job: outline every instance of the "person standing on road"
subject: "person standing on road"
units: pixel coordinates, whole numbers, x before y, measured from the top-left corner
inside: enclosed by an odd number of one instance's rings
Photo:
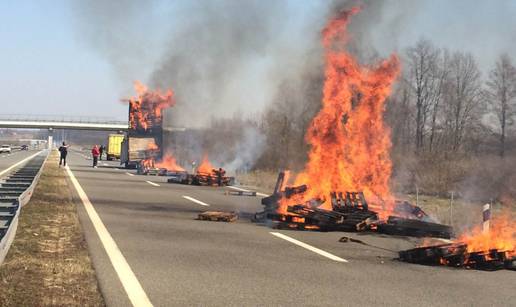
[[[63,163],[63,166],[66,166],[66,162],[67,152],[68,145],[64,144],[66,143],[64,142],[63,141],[62,146],[59,147],[60,157],[59,165],[60,167]]]
[[[102,155],[105,149],[105,148],[102,144],[99,149],[99,160],[102,160]]]
[[[93,168],[97,168],[98,159],[100,154],[100,153],[99,149],[97,145],[94,145],[94,146],[91,151],[93,159]]]

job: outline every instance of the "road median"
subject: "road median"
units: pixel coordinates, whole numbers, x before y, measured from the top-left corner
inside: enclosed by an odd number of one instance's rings
[[[65,170],[58,167],[58,160],[57,153],[53,152],[48,159],[30,202],[22,208],[17,233],[14,241],[4,262],[0,268],[0,306],[34,306],[57,305],[104,306],[104,301],[100,293],[95,273],[88,252],[86,243],[77,214],[76,206],[72,199],[72,187],[68,186]]]

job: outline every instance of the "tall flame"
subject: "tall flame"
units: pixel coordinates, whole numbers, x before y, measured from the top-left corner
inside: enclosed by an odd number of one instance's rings
[[[175,103],[173,91],[170,89],[163,93],[159,90],[151,91],[139,81],[135,81],[134,86],[137,93],[137,96],[129,98],[130,109],[129,120],[131,129],[136,129],[140,127],[145,130],[158,125],[162,125],[162,110],[165,108],[172,107]]]
[[[197,173],[208,174],[212,174],[214,167],[209,160],[208,156],[209,155],[205,154],[203,155],[203,159],[197,170]]]
[[[179,172],[181,171],[185,171],[185,169],[180,166],[177,162],[175,158],[175,157],[170,154],[165,154],[162,160],[158,162],[155,163],[155,167],[161,168],[165,168],[170,171],[175,171]]]
[[[346,30],[350,17],[360,11],[359,7],[340,13],[326,25],[322,32],[322,41],[325,51],[325,81],[323,91],[322,108],[312,121],[305,136],[305,140],[311,147],[305,169],[296,177],[295,185],[308,184],[308,189],[305,194],[282,202],[279,212],[286,212],[286,206],[315,198],[326,200],[321,207],[331,211],[331,205],[328,199],[331,191],[363,191],[367,198],[391,205],[394,201],[388,184],[391,174],[391,163],[389,155],[391,145],[390,132],[383,120],[386,99],[391,91],[391,87],[399,72],[400,65],[397,56],[393,55],[371,67],[361,66],[354,57],[343,48],[348,38]]]

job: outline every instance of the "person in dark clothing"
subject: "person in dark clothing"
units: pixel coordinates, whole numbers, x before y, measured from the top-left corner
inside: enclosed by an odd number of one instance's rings
[[[64,144],[66,143],[64,142],[63,141],[62,146],[59,147],[60,157],[59,165],[60,167],[63,163],[63,166],[66,166],[66,162],[67,152],[68,145]]]
[[[102,155],[105,149],[105,148],[102,144],[99,148],[99,160],[102,160]]]

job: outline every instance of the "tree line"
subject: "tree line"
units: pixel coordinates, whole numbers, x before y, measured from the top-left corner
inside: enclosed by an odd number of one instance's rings
[[[514,198],[516,194],[515,158],[516,140],[514,121],[516,114],[516,67],[509,54],[501,54],[487,73],[482,73],[474,56],[469,52],[453,51],[435,46],[431,41],[422,38],[414,45],[401,52],[402,72],[387,103],[385,118],[391,129],[393,170],[393,189],[399,191],[410,192],[416,189],[427,193],[446,195],[453,191],[465,197],[492,199],[497,198]],[[306,74],[295,80],[287,80],[280,87],[276,98],[256,123],[266,137],[265,148],[255,166],[260,169],[301,168],[306,160],[307,146],[304,141],[306,128],[320,107],[323,79],[321,62],[316,69],[307,69]]]

